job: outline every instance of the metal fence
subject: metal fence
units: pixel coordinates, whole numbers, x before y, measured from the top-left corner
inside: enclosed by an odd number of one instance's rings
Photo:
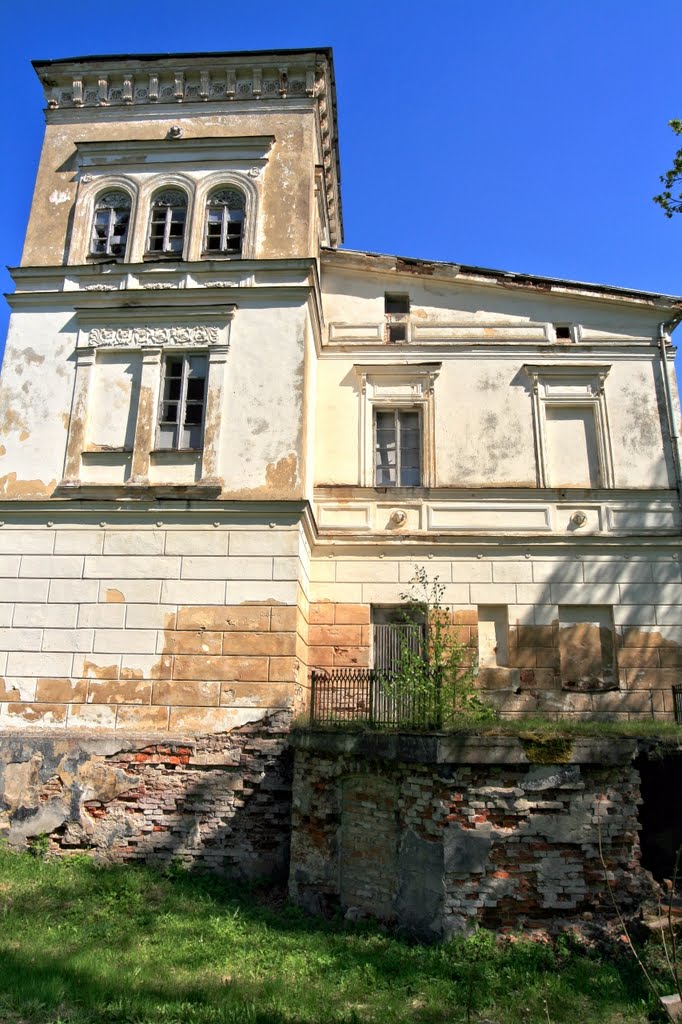
[[[382,728],[394,727],[430,729],[442,727],[442,709],[440,679],[436,675],[433,685],[425,688],[428,692],[406,693],[395,687],[393,675],[375,669],[353,668],[341,668],[327,671],[314,669],[311,675],[311,725],[338,725],[349,722],[365,722],[369,727]]]
[[[682,725],[682,684],[678,684],[672,687],[675,718],[677,724]]]

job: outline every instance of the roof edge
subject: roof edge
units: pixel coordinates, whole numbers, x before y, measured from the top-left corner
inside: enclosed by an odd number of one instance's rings
[[[441,261],[368,251],[324,247],[321,254],[349,265],[356,264],[359,269],[367,269],[358,265],[362,261],[378,261],[372,269],[430,276],[489,278],[500,284],[512,287],[523,287],[550,292],[560,290],[617,299],[651,303],[668,308],[682,308],[682,296],[672,295],[597,283],[502,270],[446,261]]]

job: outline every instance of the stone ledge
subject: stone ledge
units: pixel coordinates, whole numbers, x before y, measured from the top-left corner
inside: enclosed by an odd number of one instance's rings
[[[365,758],[404,763],[514,765],[569,763],[574,764],[615,764],[628,763],[638,754],[639,742],[636,738],[622,737],[567,737],[558,741],[564,747],[559,756],[551,756],[557,745],[553,738],[524,739],[519,736],[433,733],[429,734],[402,732],[391,733],[296,729],[291,732],[291,742],[294,749],[322,754],[360,756]],[[534,754],[528,749],[530,742],[534,748]],[[540,748],[546,747],[546,757]]]

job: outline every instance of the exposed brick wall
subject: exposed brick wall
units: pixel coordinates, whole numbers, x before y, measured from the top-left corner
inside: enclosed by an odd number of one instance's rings
[[[115,737],[93,739],[48,735],[3,735],[0,747],[0,790],[3,804],[0,825],[13,845],[20,846],[36,835],[48,834],[53,853],[85,851],[110,861],[173,861],[242,877],[283,878],[287,872],[290,825],[291,787],[291,754],[288,744],[288,715],[282,712],[254,725],[236,729],[228,734],[176,740],[143,742]]]
[[[652,892],[650,878],[639,866],[637,807],[640,777],[631,764],[637,745],[631,741],[596,746],[590,754],[587,740],[562,753],[570,759],[557,764],[529,763],[521,741],[472,738],[469,744],[460,738],[459,760],[429,754],[437,749],[437,739],[404,737],[405,756],[400,755],[401,738],[334,736],[330,734],[310,734],[296,739],[290,890],[293,899],[309,909],[350,905],[427,938],[442,938],[478,924],[494,928],[547,925],[560,917],[596,912],[611,915],[612,909],[599,856],[599,829],[608,872],[625,912]],[[381,849],[381,873],[372,871]]]

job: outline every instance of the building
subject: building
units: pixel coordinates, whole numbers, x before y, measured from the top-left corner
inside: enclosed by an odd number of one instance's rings
[[[670,332],[682,316],[682,299],[629,290],[343,249],[333,62],[328,49],[272,52],[89,57],[35,63],[47,99],[45,139],[15,294],[1,384],[0,535],[5,818],[13,841],[48,832],[58,847],[105,846],[115,858],[169,852],[224,865],[220,839],[232,830],[231,867],[257,874],[282,861],[282,845],[263,833],[262,812],[285,815],[286,725],[308,703],[309,669],[369,666],[378,637],[419,564],[440,581],[463,635],[480,639],[479,685],[504,712],[673,718],[672,688],[682,669],[681,470]],[[182,820],[190,793],[201,811],[189,832]],[[227,796],[208,785],[227,771],[235,784]]]

